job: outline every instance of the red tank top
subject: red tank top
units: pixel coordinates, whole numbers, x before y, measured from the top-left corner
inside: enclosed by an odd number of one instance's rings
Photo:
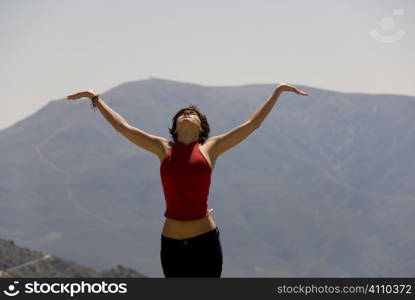
[[[199,145],[199,141],[195,141],[187,145],[179,141],[176,141],[163,160],[160,166],[160,173],[166,204],[165,217],[178,220],[194,220],[209,215],[209,212],[207,204],[212,171],[208,162],[200,150]]]

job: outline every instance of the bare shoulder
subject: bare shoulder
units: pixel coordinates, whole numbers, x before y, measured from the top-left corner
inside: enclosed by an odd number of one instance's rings
[[[205,149],[205,152],[211,155],[213,155],[214,148],[216,141],[217,143],[218,136],[214,136],[207,139],[201,146],[204,151]]]
[[[159,155],[158,155],[160,162],[161,163],[166,155],[167,155],[168,151],[172,148],[173,144],[173,142],[168,139],[161,137],[159,137],[159,139],[161,147],[161,151]]]
[[[200,149],[202,153],[203,153],[210,164],[213,171],[213,169],[216,163],[218,156],[218,155],[215,150],[215,145],[219,137],[215,136],[207,139],[204,143],[200,145]]]

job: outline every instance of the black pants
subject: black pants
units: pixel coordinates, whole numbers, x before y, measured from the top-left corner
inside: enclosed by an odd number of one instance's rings
[[[186,239],[173,239],[161,235],[161,249],[160,254],[163,271],[166,278],[171,277],[220,277],[222,271],[223,257],[220,239],[220,233],[218,227],[201,235]]]

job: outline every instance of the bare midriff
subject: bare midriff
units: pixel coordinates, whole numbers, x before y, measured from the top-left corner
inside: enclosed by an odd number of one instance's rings
[[[197,236],[210,231],[216,228],[216,224],[210,214],[200,219],[188,221],[182,221],[166,218],[164,224],[162,231],[162,235],[169,238],[178,239],[185,239]]]

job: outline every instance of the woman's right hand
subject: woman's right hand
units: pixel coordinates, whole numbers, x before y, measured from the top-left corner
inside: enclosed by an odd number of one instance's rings
[[[305,92],[297,89],[297,88],[293,86],[283,82],[281,82],[278,87],[277,90],[280,92],[293,92],[299,94],[299,95],[308,96],[308,93]]]
[[[67,100],[74,100],[79,99],[85,97],[90,99],[94,96],[98,94],[92,89],[92,90],[85,91],[70,95],[67,96]]]

